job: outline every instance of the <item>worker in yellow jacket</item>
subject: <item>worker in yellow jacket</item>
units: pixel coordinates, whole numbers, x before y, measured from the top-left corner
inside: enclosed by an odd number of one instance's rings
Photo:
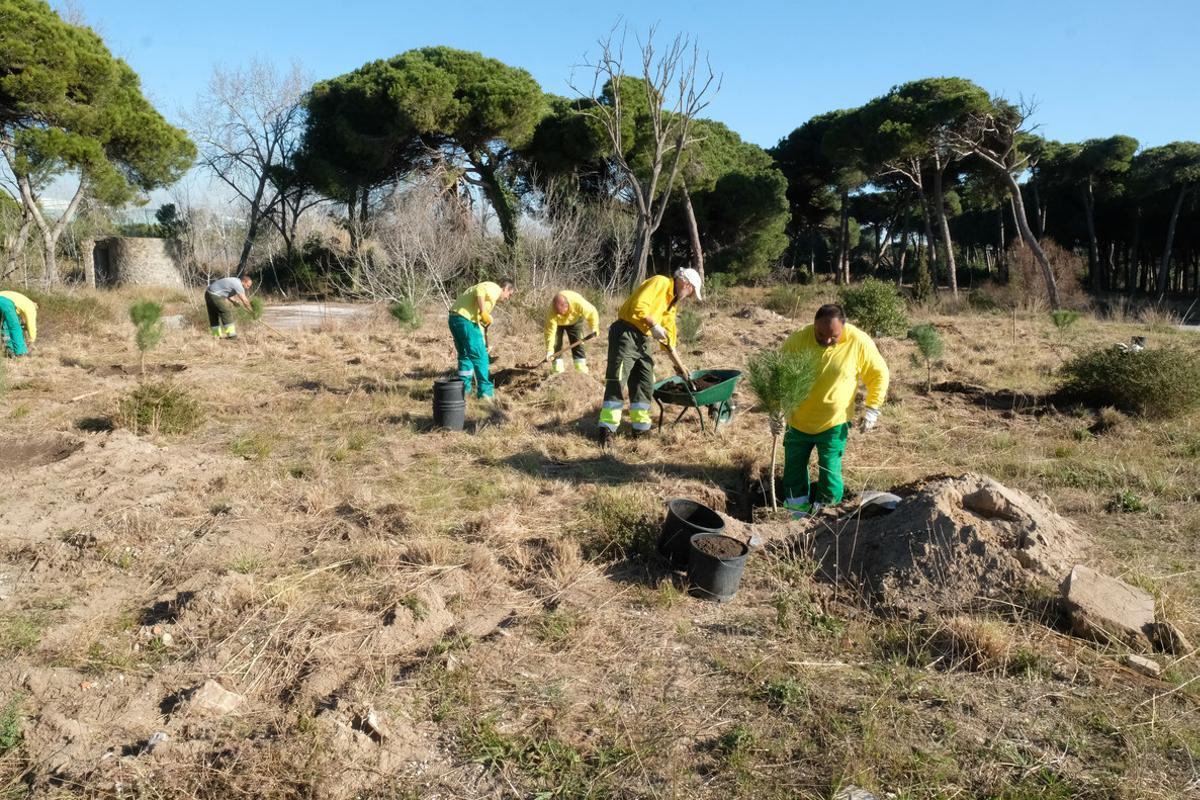
[[[457,297],[450,309],[448,321],[458,356],[458,374],[465,384],[465,390],[469,395],[473,378],[476,385],[477,397],[490,400],[493,395],[493,385],[490,375],[490,363],[485,330],[492,322],[492,313],[497,303],[508,299],[515,288],[512,280],[503,280],[498,283],[486,281],[470,287]]]
[[[37,336],[37,315],[38,307],[36,303],[23,294],[13,291],[0,291],[0,297],[9,300],[14,305],[17,316],[23,330],[23,334],[27,344],[35,343]]]
[[[819,359],[820,371],[806,400],[791,412],[784,438],[785,459],[783,481],[785,505],[797,518],[816,512],[822,505],[839,503],[843,495],[842,461],[851,421],[854,417],[856,394],[860,380],[866,387],[865,410],[858,428],[865,433],[876,427],[889,383],[889,370],[871,338],[861,330],[845,321],[845,314],[840,306],[830,304],[819,307],[813,324],[794,332],[782,345],[783,352],[811,352]],[[808,464],[813,449],[817,450],[818,478],[815,487],[810,487]]]
[[[553,356],[568,343],[578,343],[572,350],[573,361],[575,370],[582,373],[588,372],[585,349],[582,343],[587,334],[597,334],[600,324],[597,309],[581,295],[572,291],[564,290],[557,293],[552,300],[550,312],[544,326],[547,354],[544,363],[552,361],[551,368],[552,373],[564,372],[563,358]],[[564,343],[565,336],[570,338]]]
[[[682,300],[694,295],[698,301],[702,299],[700,274],[693,268],[684,268],[676,271],[673,277],[654,276],[641,283],[621,307],[617,319],[609,328],[608,353],[604,398],[599,420],[601,443],[607,446],[619,428],[624,404],[623,383],[628,382],[630,406],[630,424],[635,438],[645,435],[652,427],[650,411],[654,384],[653,359],[650,348],[651,338],[667,351],[676,345],[676,315]]]

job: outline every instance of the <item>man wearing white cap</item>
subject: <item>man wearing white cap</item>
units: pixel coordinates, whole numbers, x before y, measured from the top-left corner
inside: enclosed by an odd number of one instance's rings
[[[693,268],[676,269],[673,277],[654,276],[641,283],[619,310],[617,319],[609,328],[607,365],[604,400],[599,420],[601,443],[608,446],[620,425],[624,405],[623,384],[628,382],[630,406],[630,423],[635,438],[648,434],[652,426],[650,412],[654,382],[653,359],[650,348],[651,337],[667,351],[676,346],[676,316],[680,302],[693,294],[698,302],[702,300],[700,274]]]

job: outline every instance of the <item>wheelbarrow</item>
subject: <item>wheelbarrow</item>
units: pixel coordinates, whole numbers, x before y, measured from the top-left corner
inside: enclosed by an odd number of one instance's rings
[[[660,413],[658,427],[661,432],[667,405],[683,407],[671,426],[678,423],[690,409],[696,409],[702,432],[706,432],[704,414],[701,409],[706,409],[715,429],[718,429],[732,418],[734,410],[732,397],[742,372],[730,369],[696,370],[691,372],[690,379],[694,389],[677,375],[654,383],[653,397],[659,407]]]

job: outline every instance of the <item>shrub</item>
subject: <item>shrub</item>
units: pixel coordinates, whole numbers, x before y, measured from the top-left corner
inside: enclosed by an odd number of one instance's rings
[[[699,314],[689,309],[684,309],[677,314],[677,333],[678,341],[685,344],[693,344],[701,338],[703,321]]]
[[[616,560],[651,555],[654,551],[656,534],[661,522],[658,515],[640,494],[627,487],[601,487],[584,502],[585,519],[580,530],[580,548],[584,559]]]
[[[147,432],[159,432],[167,434],[183,434],[194,430],[201,421],[202,413],[198,402],[188,394],[186,390],[170,382],[142,382],[132,392],[120,401],[117,419],[118,423],[136,434]]]
[[[838,291],[839,301],[849,319],[872,336],[900,336],[908,329],[905,304],[896,287],[890,283],[871,278],[867,278],[856,286],[844,286]]]
[[[140,352],[141,372],[145,375],[145,359],[147,352],[155,347],[161,340],[164,330],[161,320],[161,316],[163,309],[162,305],[150,300],[141,300],[132,304],[129,309],[129,316],[136,329],[135,336],[135,342]]]
[[[20,290],[38,305],[38,321],[47,329],[63,331],[72,331],[86,334],[98,332],[103,324],[114,321],[114,310],[97,296],[90,294],[78,294],[48,293],[33,289]]]
[[[794,285],[780,285],[772,288],[769,292],[763,304],[768,309],[785,316],[795,318],[799,316],[806,301],[805,293],[801,288]]]
[[[772,440],[769,481],[772,509],[777,508],[775,485],[776,459],[778,440],[784,431],[786,416],[807,397],[820,370],[819,359],[809,351],[790,353],[767,349],[751,357],[746,366],[747,383],[768,417]]]
[[[251,307],[249,311],[240,306],[235,306],[235,311],[241,324],[259,320],[263,316],[264,310],[264,304],[260,297],[253,297],[249,300]]]
[[[1060,391],[1064,396],[1098,407],[1111,406],[1124,411],[1150,417],[1169,417],[1184,413],[1200,405],[1200,357],[1195,352],[1176,347],[1126,351],[1116,348],[1096,349],[1079,354],[1065,364],[1060,371]]]
[[[917,346],[918,352],[912,355],[913,365],[917,367],[924,365],[927,371],[926,393],[930,392],[932,385],[932,363],[941,356],[944,351],[944,344],[935,327],[929,324],[913,327],[908,333],[908,338],[914,340]]]
[[[1059,331],[1065,331],[1081,318],[1081,313],[1077,311],[1069,309],[1057,309],[1050,312],[1051,321]]]
[[[925,303],[933,298],[935,291],[927,255],[923,252],[917,262],[917,272],[913,287],[913,299],[918,303]]]
[[[1106,504],[1106,510],[1110,513],[1134,513],[1147,510],[1147,506],[1140,496],[1130,490],[1126,489],[1120,492]]]
[[[423,323],[423,319],[415,304],[408,300],[403,298],[396,301],[389,306],[389,314],[402,325],[415,329],[420,327]]]

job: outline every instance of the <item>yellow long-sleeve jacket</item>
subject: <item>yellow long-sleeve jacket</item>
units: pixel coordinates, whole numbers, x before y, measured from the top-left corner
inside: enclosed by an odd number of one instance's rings
[[[676,317],[677,307],[674,301],[674,280],[666,276],[655,276],[643,281],[621,307],[618,313],[618,317],[648,336],[653,323],[662,326],[668,335],[668,346],[672,347],[676,346]],[[646,318],[653,322],[647,325]]]
[[[855,395],[860,381],[866,386],[865,406],[879,409],[885,400],[889,379],[888,367],[870,337],[853,325],[845,324],[839,341],[834,346],[823,347],[816,341],[814,326],[810,324],[792,334],[781,347],[784,352],[813,352],[820,358],[821,370],[807,399],[793,410],[789,418],[789,425],[803,433],[815,435],[853,419]]]
[[[469,288],[459,295],[450,310],[452,314],[456,313],[477,324],[490,325],[491,321],[491,314],[503,291],[501,286],[493,282],[482,282]],[[480,311],[480,300],[482,300],[482,311]]]
[[[559,293],[567,300],[569,308],[566,314],[560,315],[554,313],[553,306],[544,326],[544,332],[546,340],[546,354],[552,354],[555,349],[555,338],[558,327],[572,325],[582,319],[586,321],[592,332],[598,332],[600,324],[598,310],[582,296],[574,291],[564,290]]]
[[[25,329],[26,339],[30,342],[36,341],[37,333],[37,304],[23,294],[11,291],[1,291],[0,295],[14,303],[19,317]]]

